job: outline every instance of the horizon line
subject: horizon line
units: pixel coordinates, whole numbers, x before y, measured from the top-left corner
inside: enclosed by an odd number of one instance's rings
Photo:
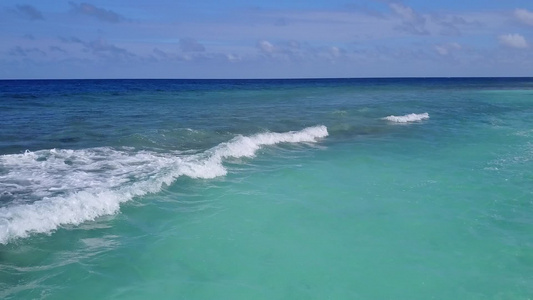
[[[35,81],[42,80],[40,81],[53,80],[195,80],[199,81],[204,80],[278,80],[348,80],[371,79],[506,79],[533,78],[533,74],[532,76],[409,76],[401,77],[403,76],[381,77],[281,77],[277,78],[273,77],[255,78],[181,78],[116,78],[0,78],[0,81]]]

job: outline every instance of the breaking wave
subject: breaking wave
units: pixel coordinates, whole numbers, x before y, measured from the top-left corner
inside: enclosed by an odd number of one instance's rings
[[[426,111],[426,113],[417,114],[413,113],[401,116],[396,116],[392,115],[382,118],[385,120],[398,123],[406,123],[420,121],[425,119],[429,119],[429,115]]]
[[[14,239],[27,237],[34,233],[49,233],[63,225],[70,224],[77,225],[104,215],[116,214],[119,210],[121,203],[128,201],[135,197],[157,192],[181,176],[187,176],[193,178],[212,178],[227,174],[227,170],[222,163],[227,158],[254,157],[257,150],[264,146],[285,143],[315,142],[329,135],[326,126],[316,126],[297,131],[281,133],[262,133],[250,136],[238,136],[213,148],[197,154],[173,153],[161,153],[131,149],[115,149],[107,147],[77,150],[55,149],[0,156],[0,199],[7,204],[0,208],[0,243],[5,244]]]

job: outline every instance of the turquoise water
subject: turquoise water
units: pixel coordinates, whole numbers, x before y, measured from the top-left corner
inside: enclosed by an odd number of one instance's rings
[[[532,299],[533,289],[533,79],[413,79],[200,81],[146,80],[60,81],[0,81],[0,297],[7,299],[483,299]]]

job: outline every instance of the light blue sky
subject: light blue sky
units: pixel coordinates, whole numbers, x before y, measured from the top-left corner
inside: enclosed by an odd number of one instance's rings
[[[533,0],[467,0],[461,1],[397,0],[297,0],[293,1],[225,0],[159,0],[71,1],[3,0],[0,4],[0,79],[35,78],[277,78],[332,77],[533,76]]]

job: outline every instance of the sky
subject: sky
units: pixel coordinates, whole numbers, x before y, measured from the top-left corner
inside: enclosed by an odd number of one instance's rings
[[[271,0],[267,1],[249,0],[113,0],[83,1],[1,0],[0,5],[0,79],[76,79],[99,78],[243,78],[424,77],[533,76],[533,0],[468,0],[458,1],[402,0]]]

